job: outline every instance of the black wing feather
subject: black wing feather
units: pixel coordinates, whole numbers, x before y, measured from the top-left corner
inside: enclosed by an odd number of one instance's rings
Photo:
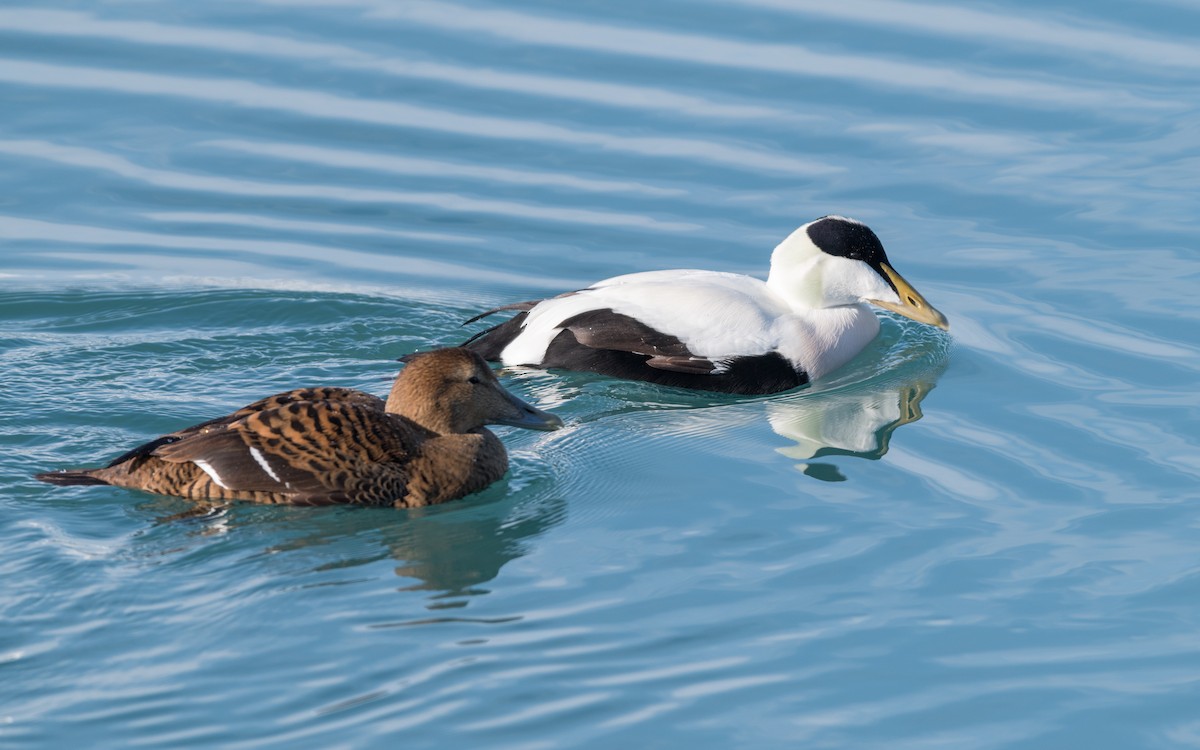
[[[589,348],[625,352],[646,356],[645,365],[662,370],[698,375],[709,375],[716,367],[716,363],[706,358],[697,356],[688,350],[678,337],[657,330],[630,316],[618,313],[607,307],[581,313],[564,320],[559,327],[570,331],[578,343]]]

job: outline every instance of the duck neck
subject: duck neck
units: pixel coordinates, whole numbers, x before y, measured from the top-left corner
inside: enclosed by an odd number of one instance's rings
[[[394,390],[389,396],[385,406],[386,412],[407,418],[422,427],[440,435],[453,434],[457,432],[454,428],[452,411],[432,401],[415,399],[403,397]]]
[[[812,263],[792,264],[784,264],[773,262],[766,283],[768,288],[794,312],[800,313],[824,308],[822,287],[820,277]]]

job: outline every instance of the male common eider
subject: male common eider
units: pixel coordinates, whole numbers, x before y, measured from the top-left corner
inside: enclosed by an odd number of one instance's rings
[[[241,500],[302,505],[355,504],[378,506],[413,507],[440,503],[482,490],[505,474],[509,462],[503,444],[484,424],[500,424],[549,431],[563,425],[556,416],[530,406],[504,389],[482,357],[466,349],[453,348],[408,356],[386,402],[373,395],[352,389],[329,387],[298,389],[262,399],[226,416],[157,438],[120,456],[105,467],[41,473],[35,478],[58,485],[107,484],[200,500]]]
[[[636,273],[615,277],[558,297],[509,305],[484,312],[467,324],[502,310],[520,310],[518,316],[476,335],[462,345],[503,364],[586,371],[692,389],[743,394],[765,394],[791,389],[826,375],[852,359],[876,336],[881,326],[867,303],[946,330],[948,321],[893,269],[876,234],[862,222],[831,214],[798,228],[774,249],[767,281],[740,274],[697,270],[670,270]]]

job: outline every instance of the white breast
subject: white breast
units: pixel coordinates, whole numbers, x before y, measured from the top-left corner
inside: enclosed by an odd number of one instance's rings
[[[781,317],[775,324],[779,352],[806,372],[811,380],[816,380],[833,371],[850,361],[871,341],[877,336],[880,329],[879,319],[866,304],[857,304],[794,313]]]

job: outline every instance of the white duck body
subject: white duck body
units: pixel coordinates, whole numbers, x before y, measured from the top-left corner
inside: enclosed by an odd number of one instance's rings
[[[943,328],[946,320],[891,268],[878,238],[862,223],[831,215],[800,227],[775,248],[767,281],[739,274],[689,269],[645,272],[615,277],[558,297],[500,308],[522,310],[521,314],[472,338],[465,345],[487,358],[509,364],[588,371],[682,387],[736,393],[770,393],[793,388],[834,371],[856,356],[879,332],[879,323],[868,302]]]
[[[563,331],[561,324],[579,314],[604,309],[639,320],[649,328],[675,336],[695,357],[713,362],[713,374],[725,372],[731,359],[765,355],[776,351],[810,379],[817,379],[848,362],[879,333],[879,318],[863,303],[824,309],[795,310],[764,281],[747,275],[701,270],[685,269],[634,273],[603,280],[580,292],[541,301],[524,320],[522,333],[500,351],[499,360],[506,365],[539,365],[545,359],[550,343]]]

